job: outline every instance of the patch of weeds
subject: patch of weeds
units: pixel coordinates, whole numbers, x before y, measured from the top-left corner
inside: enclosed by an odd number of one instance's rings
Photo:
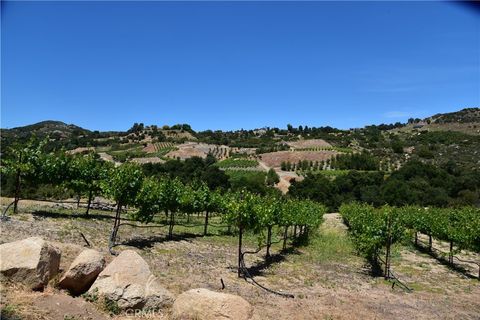
[[[17,219],[20,221],[28,221],[29,217],[27,215],[23,214],[19,215],[18,215]]]
[[[392,283],[391,282],[387,280],[382,277],[378,277],[372,280],[372,284],[376,286],[386,286],[391,287]]]
[[[322,229],[311,238],[309,246],[304,250],[307,252],[307,256],[314,262],[326,263],[329,264],[341,262],[348,262],[357,260],[354,254],[354,249],[353,244],[349,238],[344,233],[334,229]]]
[[[96,303],[97,302],[99,298],[98,293],[98,289],[96,288],[91,292],[86,292],[80,296],[85,299],[85,300],[92,303]]]
[[[11,304],[6,304],[0,311],[1,319],[10,320],[19,320],[23,319],[18,315],[17,307],[15,305]]]
[[[390,256],[393,261],[399,261],[401,258],[401,250],[404,248],[401,246],[397,245],[393,245],[391,248],[391,254]]]
[[[312,287],[314,285],[314,281],[311,279],[307,279],[309,278],[305,279],[304,280],[304,285],[308,287]]]
[[[418,262],[417,265],[418,266],[423,269],[427,271],[430,271],[431,269],[431,267],[428,263],[424,262]]]
[[[153,256],[157,255],[161,255],[174,253],[177,251],[174,249],[156,249],[154,254],[153,252],[152,254]]]
[[[71,315],[64,315],[64,320],[77,320],[77,318],[75,316]]]
[[[85,300],[91,303],[94,303],[102,309],[107,312],[111,315],[118,315],[121,311],[119,307],[117,302],[108,298],[103,296],[101,297],[100,298],[97,287],[91,292],[87,292],[81,295]]]
[[[422,291],[434,293],[445,293],[445,290],[440,288],[434,287],[428,284],[416,282],[411,282],[413,283],[408,283],[409,287],[415,291]]]
[[[121,311],[119,307],[117,302],[113,300],[109,299],[105,297],[103,305],[105,310],[106,311],[111,315],[118,315]]]

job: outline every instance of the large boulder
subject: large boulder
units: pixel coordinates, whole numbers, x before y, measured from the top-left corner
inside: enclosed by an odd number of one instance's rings
[[[118,307],[123,310],[130,309],[159,309],[172,304],[174,299],[172,294],[161,285],[156,277],[151,272],[146,262],[135,251],[129,250],[125,250],[108,265],[99,275],[89,290],[89,293],[102,295],[104,297],[117,303]]]
[[[2,280],[7,279],[13,282],[18,282],[26,285],[35,290],[43,289],[54,276],[58,273],[61,254],[60,250],[42,239],[38,237],[32,237],[23,240],[7,243],[0,245],[0,272]]]
[[[91,249],[86,249],[79,254],[72,263],[67,271],[60,280],[58,285],[61,288],[69,290],[73,295],[78,295],[88,290],[98,275],[105,267],[105,259],[98,251]]]
[[[251,318],[253,314],[253,307],[246,300],[239,296],[211,291],[206,289],[201,288],[187,291],[178,296],[173,305],[173,309],[172,314],[174,319],[178,319],[187,320],[191,319],[200,320],[209,320],[220,319],[224,320],[228,319],[235,320],[246,320]]]

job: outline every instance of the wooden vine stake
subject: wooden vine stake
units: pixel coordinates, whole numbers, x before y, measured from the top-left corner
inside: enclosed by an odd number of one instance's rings
[[[453,264],[453,241],[450,241],[450,245],[449,258],[449,262],[452,266]]]
[[[243,229],[241,225],[239,227],[238,250],[238,277],[242,277],[241,273],[242,247],[242,243]]]
[[[387,235],[385,263],[385,268],[384,275],[385,279],[389,279],[390,271],[390,259],[391,239],[391,216],[389,213],[387,216]]]

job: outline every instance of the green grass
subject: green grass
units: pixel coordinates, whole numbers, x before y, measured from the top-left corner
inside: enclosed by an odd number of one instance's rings
[[[433,287],[431,284],[427,283],[414,282],[410,282],[409,284],[408,282],[408,286],[415,291],[422,291],[426,292],[443,294],[446,293],[446,290],[442,288],[437,287]]]
[[[350,170],[320,170],[315,172],[323,175],[327,177],[335,177],[348,174]]]
[[[259,161],[240,158],[229,158],[224,160],[217,163],[217,166],[221,168],[243,168],[256,167],[258,166],[258,162]]]
[[[225,172],[229,177],[231,181],[233,181],[238,180],[242,178],[249,179],[264,179],[261,181],[265,181],[266,173],[262,171],[251,171],[231,170],[226,170]]]
[[[312,236],[306,249],[306,257],[313,262],[327,264],[344,263],[353,260],[360,259],[355,255],[353,243],[346,233],[340,230],[329,228],[321,228],[317,233]]]

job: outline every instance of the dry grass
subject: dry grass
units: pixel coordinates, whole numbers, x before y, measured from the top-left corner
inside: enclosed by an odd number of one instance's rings
[[[7,285],[2,285],[1,290],[1,302],[0,304],[2,312],[2,319],[11,319],[40,320],[50,320],[48,312],[39,308],[32,304],[32,301],[43,293],[33,292],[20,284],[9,284]]]
[[[147,229],[125,228],[120,231],[121,241],[132,240],[129,245],[118,246],[115,250],[133,249],[144,257],[152,271],[166,288],[177,294],[189,289],[201,287],[221,291],[221,278],[226,286],[224,291],[242,296],[255,307],[254,319],[455,319],[480,319],[480,286],[477,279],[470,279],[440,263],[433,258],[410,247],[398,247],[392,267],[405,282],[416,290],[412,293],[406,293],[399,288],[391,289],[391,283],[370,276],[368,264],[356,254],[345,227],[337,214],[327,214],[323,225],[307,246],[300,246],[292,249],[287,253],[280,254],[281,244],[275,244],[272,250],[274,258],[272,263],[265,263],[264,252],[247,256],[247,264],[255,272],[257,281],[270,288],[294,294],[296,299],[287,299],[267,292],[238,277],[236,273],[237,254],[237,238],[221,234],[221,229],[210,228],[212,236],[200,237],[202,228],[175,227],[175,233],[183,236],[171,241],[165,241],[165,229]],[[106,249],[112,220],[72,217],[68,210],[52,209],[50,211],[61,211],[60,215],[42,216],[25,213],[2,225],[1,242],[11,241],[34,235],[39,235],[63,247],[62,268],[73,260],[79,245],[84,244],[77,230],[83,232],[95,248],[104,253],[108,260],[112,259]],[[10,296],[6,303],[21,307],[22,303],[38,293],[20,292]],[[245,249],[256,249],[256,236],[248,234],[245,240]],[[278,240],[280,231],[273,233]],[[168,309],[163,316],[168,319]],[[41,312],[34,315],[41,317]]]

